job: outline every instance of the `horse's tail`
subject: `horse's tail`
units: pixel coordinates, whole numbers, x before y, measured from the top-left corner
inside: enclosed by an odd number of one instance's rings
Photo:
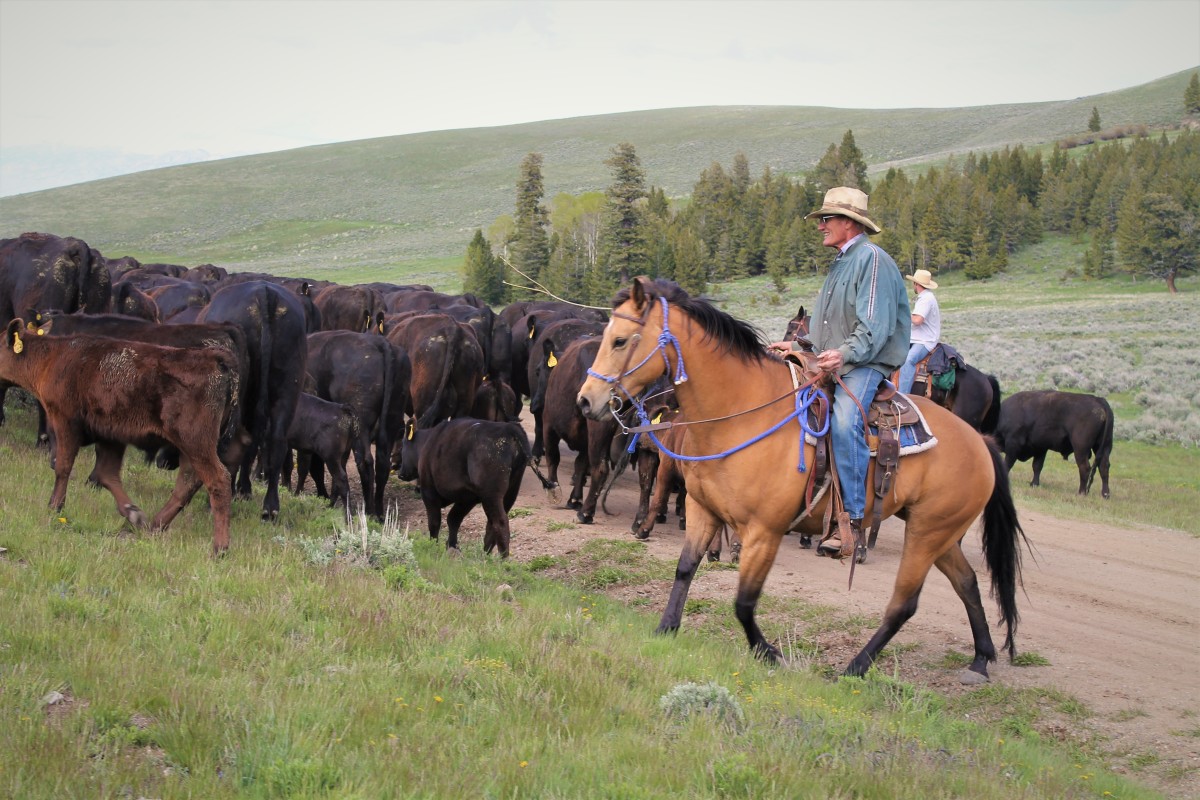
[[[1002,395],[1001,391],[997,378],[993,375],[987,373],[986,377],[991,387],[992,393],[992,400],[982,419],[980,429],[982,434],[992,434],[997,430],[999,421]]]
[[[1010,489],[1008,474],[998,449],[990,437],[985,437],[995,476],[993,492],[984,509],[982,543],[985,556],[992,579],[991,595],[995,598],[999,607],[1001,620],[1007,629],[1004,647],[1009,653],[1010,660],[1015,657],[1015,634],[1020,620],[1016,604],[1016,588],[1022,584],[1022,562],[1020,546],[1023,541],[1028,548],[1028,541],[1020,524]]]

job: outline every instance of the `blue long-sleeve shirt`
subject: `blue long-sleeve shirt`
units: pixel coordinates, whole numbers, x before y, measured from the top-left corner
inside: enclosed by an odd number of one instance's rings
[[[911,315],[907,291],[902,274],[892,258],[863,234],[855,238],[835,260],[818,296],[811,320],[810,338],[817,353],[834,348],[842,353],[845,364],[841,370],[842,375],[856,367],[869,366],[887,377],[905,361],[910,345]]]

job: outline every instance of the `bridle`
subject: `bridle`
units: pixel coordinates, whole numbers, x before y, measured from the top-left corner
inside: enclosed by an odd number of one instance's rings
[[[669,318],[670,308],[666,297],[659,297],[662,308],[663,322],[655,348],[636,365],[629,367],[642,335],[636,332],[630,339],[631,345],[621,369],[614,375],[606,375],[588,367],[587,374],[610,385],[610,409],[617,424],[624,434],[633,434],[628,449],[631,454],[636,447],[638,435],[646,432],[663,453],[680,461],[705,461],[725,458],[773,434],[793,419],[797,420],[801,429],[798,470],[805,473],[804,434],[819,438],[829,431],[829,405],[825,393],[815,385],[815,376],[793,390],[754,408],[712,419],[659,422],[652,422],[645,409],[645,401],[640,401],[622,384],[621,379],[629,376],[644,366],[657,354],[661,354],[668,375],[671,369],[667,351],[668,346],[674,347],[677,359],[674,384],[679,385],[688,381],[679,339],[670,331]],[[795,397],[795,409],[766,430],[720,453],[700,456],[690,456],[672,452],[657,437],[656,432],[680,425],[708,424],[728,420],[760,410],[788,397]],[[641,424],[628,427],[616,412],[625,404],[618,394],[619,389],[634,409]],[[633,322],[642,328],[646,326],[653,304],[648,301],[640,318],[614,311],[614,317]],[[813,430],[808,423],[808,410],[815,405],[824,411],[821,430]]]

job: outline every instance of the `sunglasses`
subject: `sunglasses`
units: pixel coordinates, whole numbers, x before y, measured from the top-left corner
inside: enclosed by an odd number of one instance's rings
[[[818,217],[819,222],[825,224],[829,224],[830,220],[841,217],[843,215],[826,215]]]

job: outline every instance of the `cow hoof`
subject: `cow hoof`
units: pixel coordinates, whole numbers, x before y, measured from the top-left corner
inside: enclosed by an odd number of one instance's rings
[[[124,515],[134,528],[148,529],[150,522],[142,510],[135,505],[129,504],[124,510]]]
[[[982,674],[969,669],[960,672],[959,676],[960,684],[965,685],[982,685],[990,682],[989,676],[985,673]]]
[[[575,499],[569,499],[566,504],[567,509],[582,509],[582,501]]]
[[[712,563],[719,562],[721,554],[720,551],[710,551],[706,554],[707,556],[707,562]]]
[[[455,558],[460,558],[462,555],[461,550],[457,547],[447,547],[446,551],[448,556]]]
[[[864,564],[867,560],[867,548],[861,545],[856,548],[855,562],[859,564]]]
[[[665,523],[667,520],[667,515],[664,513],[660,514],[657,514],[655,518],[657,523]]]
[[[278,522],[278,510],[271,510],[263,509],[261,516],[261,521]]]
[[[812,549],[812,536],[807,534],[802,534],[800,538],[799,542],[801,549]]]
[[[632,532],[636,539],[646,541],[649,537],[649,531],[636,530]]]
[[[594,520],[594,515],[586,514],[582,512],[577,512],[577,520],[582,524],[588,525],[593,524]]]

